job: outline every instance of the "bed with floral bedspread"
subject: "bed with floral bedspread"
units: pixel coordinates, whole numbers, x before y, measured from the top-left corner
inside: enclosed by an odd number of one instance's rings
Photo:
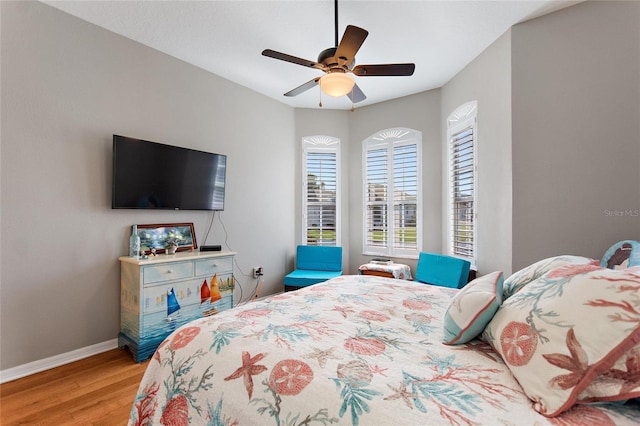
[[[166,338],[150,361],[131,411],[129,425],[332,425],[628,425],[640,422],[640,405],[632,398],[640,395],[640,344],[635,362],[630,348],[640,341],[640,299],[640,270],[616,288],[636,285],[636,293],[627,292],[627,306],[617,299],[596,309],[608,310],[607,315],[630,314],[625,325],[631,340],[621,338],[612,343],[628,377],[625,399],[582,397],[586,384],[583,379],[589,375],[591,382],[613,367],[613,360],[605,364],[580,347],[581,338],[562,337],[561,349],[543,350],[553,333],[542,303],[547,297],[516,299],[528,285],[502,303],[502,275],[497,273],[459,290],[375,276],[342,276],[320,284],[254,302],[185,325]],[[535,343],[549,359],[548,367],[534,367],[551,374],[568,402],[546,404],[518,382],[512,370],[523,365],[524,358],[534,363],[536,351],[531,342],[532,331],[537,337]],[[471,322],[477,321],[490,304],[494,307],[479,329],[469,335],[469,324],[457,317],[468,301],[484,291],[495,296],[483,299]],[[513,298],[516,308],[536,304],[537,311],[525,312],[523,319],[503,318],[504,326],[483,327]],[[566,293],[573,277],[594,272],[577,261],[580,270],[557,273]],[[561,326],[563,337],[584,331],[565,322]],[[522,285],[523,274],[511,281],[511,291]],[[535,273],[528,276],[534,283],[541,277]],[[544,411],[551,405],[556,412]]]

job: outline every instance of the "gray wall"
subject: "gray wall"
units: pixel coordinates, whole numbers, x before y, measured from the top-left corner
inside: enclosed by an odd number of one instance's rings
[[[85,22],[38,2],[1,2],[1,82],[2,86],[1,173],[1,364],[3,370],[116,338],[119,327],[119,256],[126,255],[131,223],[194,222],[200,245],[212,218],[211,212],[160,212],[111,210],[111,137],[116,133],[228,155],[228,188],[225,212],[216,216],[207,243],[227,245],[238,253],[237,266],[248,275],[254,265],[266,268],[264,294],[281,291],[287,254],[294,245],[294,169],[297,158],[293,109],[214,75]],[[236,274],[247,294],[256,281],[242,275],[237,267]]]
[[[442,88],[442,145],[446,146],[447,131],[446,122],[451,113],[467,102],[474,100],[478,101],[477,130],[477,204],[477,266],[479,275],[498,270],[507,275],[511,272],[512,219],[511,107],[511,39],[509,30]],[[442,192],[444,205],[448,192],[447,181],[443,180]],[[442,161],[443,170],[447,170],[447,150],[443,149]],[[446,232],[443,232],[442,250],[447,249]],[[447,218],[443,215],[442,225],[443,231],[447,226]]]
[[[570,253],[599,258],[610,245],[622,239],[640,239],[640,126],[640,2],[587,2],[512,27],[513,225],[513,268],[518,269],[536,260],[557,254]]]

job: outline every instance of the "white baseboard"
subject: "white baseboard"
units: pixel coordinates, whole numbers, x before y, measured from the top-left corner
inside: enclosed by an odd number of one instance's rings
[[[53,368],[63,365],[114,349],[118,347],[118,339],[113,339],[108,341],[96,344],[58,355],[44,359],[32,362],[0,371],[0,383],[4,383],[24,377]]]

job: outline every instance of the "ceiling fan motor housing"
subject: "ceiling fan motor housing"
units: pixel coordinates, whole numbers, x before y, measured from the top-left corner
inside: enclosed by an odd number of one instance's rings
[[[330,69],[329,73],[330,72],[340,69],[344,72],[350,70],[355,63],[355,56],[350,64],[346,64],[346,58],[335,58],[335,54],[337,50],[336,46],[324,50],[319,54],[317,62],[321,64]],[[342,59],[342,64],[338,63],[339,59]]]

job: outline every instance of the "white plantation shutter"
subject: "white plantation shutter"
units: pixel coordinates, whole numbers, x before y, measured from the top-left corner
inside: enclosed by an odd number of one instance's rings
[[[450,211],[452,227],[451,232],[451,246],[452,254],[469,258],[473,257],[474,227],[474,182],[473,129],[469,127],[453,136],[450,146],[451,171],[450,186],[452,203]]]
[[[394,247],[409,250],[417,251],[416,227],[417,213],[417,204],[418,184],[417,167],[418,161],[416,144],[404,145],[393,148],[394,174],[393,184],[394,190],[393,205],[394,203]]]
[[[339,168],[339,139],[323,136],[314,136],[303,138],[303,244],[333,246],[339,245]]]
[[[366,230],[365,235],[366,241],[365,245],[373,247],[387,248],[389,243],[387,222],[388,188],[388,159],[387,148],[383,149],[372,149],[366,153],[365,202],[366,210],[366,218],[365,222]]]
[[[364,141],[363,147],[364,169],[363,183],[364,211],[365,216],[363,233],[364,237],[363,248],[364,254],[382,255],[401,257],[417,257],[421,248],[420,196],[421,192],[420,148],[421,136],[420,132],[407,129],[390,129],[381,132]]]
[[[467,259],[475,266],[476,250],[476,165],[475,160],[476,138],[476,116],[477,106],[475,101],[464,105],[457,109],[448,120],[449,148],[449,197],[448,218],[449,254]]]

